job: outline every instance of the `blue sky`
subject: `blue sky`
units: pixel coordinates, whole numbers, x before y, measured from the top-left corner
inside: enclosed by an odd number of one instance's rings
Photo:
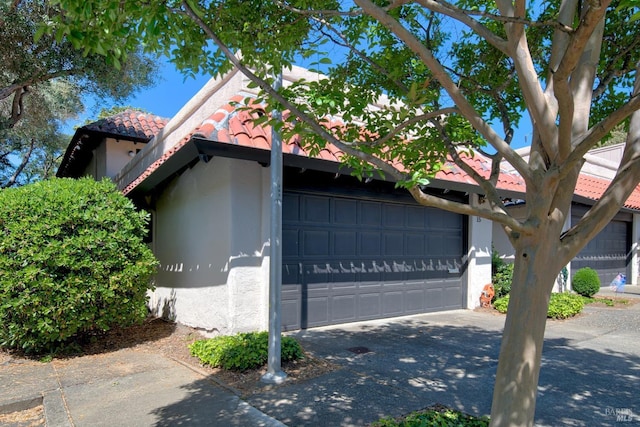
[[[209,80],[210,76],[201,75],[196,78],[185,78],[170,62],[166,61],[161,65],[159,82],[156,86],[141,91],[127,100],[123,105],[129,105],[159,116],[167,118],[173,117],[204,85]],[[76,119],[69,122],[65,128],[66,133],[73,134],[75,127],[84,125],[87,120],[93,121],[102,109],[111,107],[111,105],[88,105],[87,110]],[[526,115],[521,122],[520,129],[516,130],[512,146],[518,148],[529,145],[531,136],[531,127]],[[498,126],[494,129],[500,133],[502,127]],[[525,137],[527,140],[525,145]]]

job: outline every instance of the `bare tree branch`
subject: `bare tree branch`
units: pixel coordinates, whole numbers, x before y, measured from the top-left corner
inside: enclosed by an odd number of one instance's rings
[[[32,138],[30,144],[28,151],[24,155],[20,164],[15,170],[14,172],[7,182],[2,185],[2,188],[7,188],[12,186],[16,183],[19,176],[22,172],[28,163],[35,146],[35,138]]]
[[[347,41],[343,34],[328,22],[322,19],[318,19],[318,21],[321,25],[325,26],[341,40],[337,42],[331,35],[325,34],[338,45],[348,48],[352,53],[361,59],[379,73],[386,76],[388,79],[404,92],[409,92],[409,88],[400,81],[393,78],[387,68],[382,67],[361,51]]]
[[[501,52],[507,54],[507,42],[488,29],[488,28],[478,21],[470,17],[471,14],[466,11],[455,6],[443,0],[438,1],[432,0],[418,0],[417,3],[434,12],[441,13],[462,23],[469,27],[476,33]]]
[[[571,166],[577,162],[581,161],[585,154],[592,148],[616,126],[640,108],[640,92],[632,96],[629,101],[598,123],[594,125],[585,133],[576,139],[573,144],[574,149],[563,165]]]
[[[313,17],[321,16],[325,17],[340,16],[345,16],[349,17],[362,15],[362,11],[355,9],[347,11],[343,11],[328,9],[330,10],[316,9],[302,9],[294,7],[284,2],[275,0],[274,3],[284,9],[301,15]]]

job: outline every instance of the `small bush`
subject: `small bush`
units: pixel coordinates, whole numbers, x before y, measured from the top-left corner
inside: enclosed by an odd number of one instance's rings
[[[62,347],[79,334],[107,330],[115,326],[128,326],[147,317],[147,291],[150,287],[150,277],[155,270],[156,260],[147,245],[143,243],[149,214],[139,211],[108,181],[96,182],[90,179],[53,179],[22,187],[0,190],[0,347],[20,348],[29,353],[53,352]]]
[[[554,319],[563,319],[575,316],[581,312],[584,306],[584,301],[582,296],[576,294],[566,293],[551,293],[547,317]],[[495,309],[502,313],[506,313],[507,311],[509,300],[509,295],[508,295],[495,301],[494,304]]]
[[[514,264],[503,264],[499,266],[496,273],[493,277],[493,284],[495,292],[494,301],[507,295],[510,293],[513,275]]]
[[[430,426],[453,427],[487,427],[489,424],[489,417],[477,417],[469,415],[453,409],[442,407],[438,405],[438,407],[414,412],[406,416],[399,419],[394,419],[389,417],[383,418],[371,424],[374,427],[417,427]]]
[[[191,344],[189,348],[192,355],[199,358],[202,363],[229,370],[244,371],[261,367],[267,363],[268,357],[268,331],[259,332],[241,333],[231,336],[221,336],[209,339],[199,340]],[[281,358],[283,362],[301,359],[303,355],[302,348],[294,338],[282,336],[281,341]]]
[[[590,297],[597,293],[600,290],[601,284],[599,277],[596,271],[588,267],[585,267],[578,270],[575,274],[572,280],[572,289],[579,294],[586,297]]]

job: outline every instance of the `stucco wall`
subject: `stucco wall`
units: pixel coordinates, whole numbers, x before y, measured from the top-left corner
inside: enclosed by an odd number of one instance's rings
[[[263,228],[264,205],[264,169],[254,162],[215,158],[208,163],[200,162],[174,180],[162,193],[157,201],[155,210],[153,248],[161,264],[160,270],[155,278],[156,290],[152,295],[150,305],[157,312],[187,325],[197,327],[210,334],[225,334],[267,328],[267,299],[264,266],[264,250],[265,244]]]
[[[469,224],[469,237],[468,267],[463,280],[463,285],[467,283],[467,295],[465,308],[473,309],[480,305],[480,296],[483,288],[486,284],[491,283],[491,253],[492,233],[493,227],[491,221],[474,216],[468,218]],[[471,204],[477,204],[477,195],[471,195]]]
[[[130,162],[133,156],[128,153],[131,152],[135,155],[137,151],[142,149],[146,145],[143,143],[135,143],[131,141],[121,140],[117,140],[109,137],[106,141],[106,161],[105,170],[106,176],[113,179],[117,174],[126,164]]]

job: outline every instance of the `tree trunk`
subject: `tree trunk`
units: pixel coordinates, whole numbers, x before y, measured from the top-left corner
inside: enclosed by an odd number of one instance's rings
[[[518,240],[510,298],[500,352],[493,397],[491,419],[491,426],[533,426],[543,342],[550,294],[557,276],[561,268],[557,263],[556,249],[558,245],[558,237],[548,228],[541,228],[535,236],[523,237]]]

